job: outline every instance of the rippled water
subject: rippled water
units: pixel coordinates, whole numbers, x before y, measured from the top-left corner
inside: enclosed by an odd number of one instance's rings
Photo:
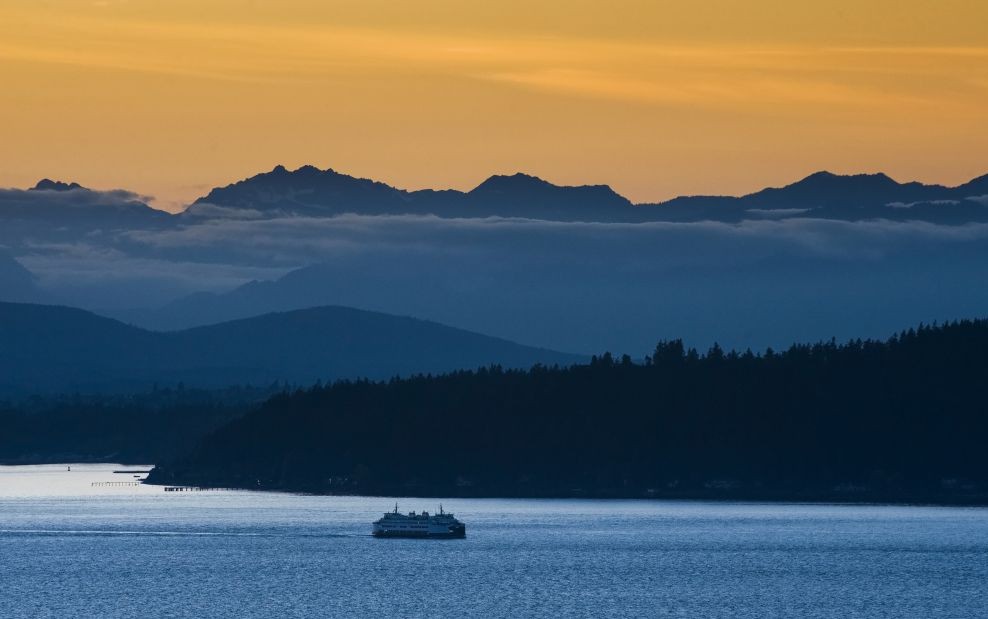
[[[348,616],[569,617],[988,617],[988,510],[963,508],[559,500],[443,500],[468,526],[467,540],[379,540],[369,536],[370,522],[395,503],[391,498],[323,497],[237,492],[166,493],[154,487],[92,486],[92,481],[127,480],[129,475],[112,474],[113,465],[74,465],[71,473],[64,466],[0,468],[0,617],[344,617]],[[436,500],[400,499],[402,509],[435,509]]]

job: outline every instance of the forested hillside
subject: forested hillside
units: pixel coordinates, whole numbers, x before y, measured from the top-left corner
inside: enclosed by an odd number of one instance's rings
[[[264,387],[231,387],[213,391],[184,388],[163,388],[137,394],[115,395],[72,395],[38,396],[23,400],[0,402],[0,464],[17,464],[105,462],[150,464],[170,458],[191,448],[207,434],[256,407],[286,387],[278,383]]]
[[[185,457],[157,468],[151,478],[158,482],[338,493],[430,495],[573,496],[660,496],[746,498],[985,501],[988,496],[988,321],[969,321],[909,330],[888,340],[794,346],[783,352],[725,352],[716,346],[702,355],[676,341],[660,343],[643,364],[604,355],[588,365],[515,371],[494,368],[379,383],[345,382],[277,396],[258,410],[210,435]]]

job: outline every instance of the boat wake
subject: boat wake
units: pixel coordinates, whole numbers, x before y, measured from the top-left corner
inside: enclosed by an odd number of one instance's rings
[[[211,532],[177,531],[114,530],[101,530],[67,529],[62,530],[48,529],[0,529],[0,536],[141,536],[174,537],[273,537],[296,538],[302,537],[311,538],[355,538],[372,537],[367,534],[343,534],[321,533],[317,534],[264,532]]]

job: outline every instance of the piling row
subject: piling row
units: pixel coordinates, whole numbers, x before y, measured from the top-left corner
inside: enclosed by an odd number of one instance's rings
[[[222,488],[200,487],[192,486],[165,486],[163,491],[170,492],[197,492],[204,491],[221,490],[225,490]]]

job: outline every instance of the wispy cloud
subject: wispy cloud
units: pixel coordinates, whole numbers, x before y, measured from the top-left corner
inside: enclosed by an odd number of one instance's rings
[[[915,78],[918,74],[934,78],[938,87],[951,82],[975,89],[988,72],[981,61],[988,53],[988,46],[798,46],[775,43],[756,45],[693,43],[665,44],[636,40],[548,36],[507,37],[496,33],[469,36],[324,24],[305,26],[154,21],[76,16],[61,23],[45,24],[46,37],[23,37],[10,30],[0,44],[0,57],[16,60],[167,74],[205,79],[266,82],[321,79],[331,76],[418,74],[483,80],[560,95],[597,97],[645,104],[718,106],[742,103],[804,103],[878,106],[893,103],[928,104],[957,102],[956,91],[947,99]],[[853,77],[863,72],[873,76],[869,81]]]
[[[149,202],[153,201],[153,197],[122,189],[104,190],[90,190],[82,188],[67,190],[28,190],[13,188],[0,188],[0,215],[9,215],[16,211],[23,211],[27,216],[36,213],[40,218],[50,215],[42,212],[46,208],[89,209],[96,207],[103,207],[107,209],[125,209],[144,206]]]
[[[736,224],[715,222],[681,223],[656,222],[639,224],[560,222],[505,218],[469,219],[446,219],[429,216],[377,216],[343,215],[330,218],[289,217],[271,220],[214,220],[170,230],[127,232],[126,237],[137,246],[156,251],[195,253],[226,248],[230,254],[278,264],[306,264],[353,252],[376,254],[486,254],[492,257],[509,255],[593,262],[601,255],[658,269],[687,264],[726,264],[744,260],[758,260],[783,253],[852,260],[894,254],[916,246],[988,240],[988,224],[945,226],[921,222],[865,221],[857,222],[795,218],[778,221],[754,219]]]

